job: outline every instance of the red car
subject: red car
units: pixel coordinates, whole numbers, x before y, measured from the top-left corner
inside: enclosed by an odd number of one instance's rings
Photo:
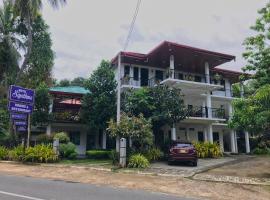
[[[172,164],[173,162],[180,161],[187,162],[191,162],[193,166],[197,166],[198,159],[196,150],[194,146],[193,146],[191,142],[181,141],[173,141],[171,145],[169,150],[168,159],[168,164]]]

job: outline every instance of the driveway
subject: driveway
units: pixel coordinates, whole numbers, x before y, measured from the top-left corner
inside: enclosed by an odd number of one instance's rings
[[[175,176],[175,175],[183,177],[188,177],[200,172],[206,171],[223,165],[231,163],[237,161],[238,158],[234,157],[222,157],[224,158],[212,159],[199,159],[198,162],[198,166],[196,167],[192,166],[187,163],[175,163],[174,165],[170,165],[169,166],[167,162],[157,162],[152,164],[150,169],[146,171],[156,173],[160,175],[171,175]]]
[[[85,200],[89,199],[94,200],[117,200],[121,199],[140,200],[192,200],[189,198],[182,198],[163,194],[159,193],[155,193],[138,190],[120,189],[104,186],[96,186],[89,184],[84,184],[71,182],[59,181],[48,180],[28,177],[12,176],[0,175],[0,199],[3,200]]]

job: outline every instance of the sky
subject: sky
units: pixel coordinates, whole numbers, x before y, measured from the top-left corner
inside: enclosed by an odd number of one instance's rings
[[[263,7],[268,1],[264,0],[168,0],[142,0],[139,12],[127,51],[131,51],[143,53],[147,53],[161,42],[166,40],[192,46],[234,55],[236,56],[236,60],[221,66],[223,67],[239,71],[245,65],[245,61],[241,56],[244,50],[244,48],[242,44],[245,38],[254,34],[250,29],[258,16],[257,10]],[[58,79],[62,79],[66,78],[71,79],[79,76],[87,78],[98,65],[102,59],[111,60],[118,52],[122,50],[136,6],[138,0],[67,0],[67,4],[58,10],[52,9],[49,5],[45,3],[42,12],[45,19],[50,28],[53,44],[53,48],[56,57],[53,72],[54,77]]]

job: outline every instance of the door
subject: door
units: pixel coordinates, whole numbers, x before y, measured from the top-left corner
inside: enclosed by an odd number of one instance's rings
[[[163,71],[159,70],[156,70],[155,74],[156,72],[156,81],[159,81],[157,82],[163,81]]]
[[[149,72],[149,70],[145,68],[141,68],[141,86],[148,86]]]

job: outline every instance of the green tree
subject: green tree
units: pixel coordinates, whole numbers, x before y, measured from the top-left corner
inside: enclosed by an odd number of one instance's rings
[[[270,2],[266,6],[258,11],[259,17],[256,21],[255,25],[250,28],[257,33],[255,36],[248,37],[243,44],[246,46],[246,52],[242,55],[248,62],[247,66],[242,69],[245,71],[255,72],[252,77],[256,82],[255,87],[258,88],[262,85],[269,84],[270,82],[270,67],[269,69],[270,63],[270,31],[269,27],[270,23]]]
[[[94,129],[101,130],[105,130],[107,127],[107,122],[116,115],[116,88],[117,84],[114,77],[114,73],[108,61],[102,60],[100,64],[96,70],[91,74],[90,78],[86,81],[85,86],[91,93],[85,95],[82,102],[81,117],[84,122],[90,127]]]
[[[71,86],[79,86],[84,87],[84,86],[86,79],[82,77],[77,77],[73,79],[70,83]]]
[[[27,47],[26,52],[24,56],[24,60],[23,61],[19,71],[17,74],[16,78],[16,82],[20,79],[24,71],[28,71],[27,70],[32,50],[33,40],[33,35],[32,22],[36,19],[39,14],[43,4],[43,0],[11,0],[12,3],[14,8],[14,13],[22,20],[26,27],[27,32],[26,41],[26,45]],[[48,1],[54,8],[58,8],[60,4],[62,4],[66,3],[66,0],[48,0]]]
[[[32,115],[32,124],[35,125],[46,125],[48,122],[50,118],[49,110],[50,102],[49,88],[48,87],[45,83],[41,83],[37,88],[35,91],[35,107],[34,111]]]
[[[70,81],[67,79],[64,79],[60,80],[61,81],[57,84],[55,85],[61,87],[65,87],[70,86]]]

